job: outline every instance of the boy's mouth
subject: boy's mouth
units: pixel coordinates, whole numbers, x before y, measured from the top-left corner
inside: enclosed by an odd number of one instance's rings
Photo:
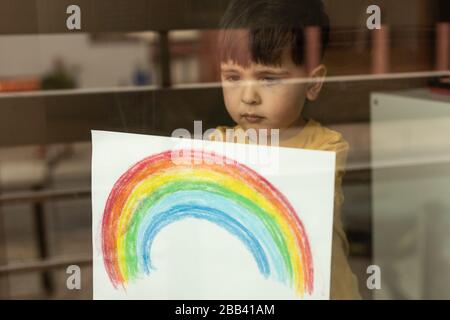
[[[245,114],[241,114],[241,117],[247,121],[247,122],[252,123],[258,123],[265,119],[265,117],[254,114],[244,113]]]

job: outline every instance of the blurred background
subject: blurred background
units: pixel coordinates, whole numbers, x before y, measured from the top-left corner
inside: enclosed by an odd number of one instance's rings
[[[32,0],[28,1],[0,0],[0,299],[92,299],[92,266],[90,182],[90,130],[96,129],[170,136],[174,129],[183,128],[193,131],[194,120],[202,120],[204,129],[233,124],[225,109],[214,58],[214,46],[218,23],[227,5],[228,0]],[[345,198],[343,218],[350,244],[350,263],[359,280],[360,289],[364,299],[450,299],[450,71],[450,8],[448,0],[324,0],[331,22],[331,41],[324,60],[330,72],[321,99],[307,107],[306,115],[342,133],[350,145],[347,172],[343,183]],[[80,265],[82,274],[81,290],[68,290],[66,286],[66,267],[73,264]],[[73,4],[80,5],[82,29],[69,31],[66,26],[66,8]],[[373,3],[381,7],[382,25],[381,30],[368,30],[366,8]],[[373,264],[381,266],[381,290],[367,289],[367,267]]]

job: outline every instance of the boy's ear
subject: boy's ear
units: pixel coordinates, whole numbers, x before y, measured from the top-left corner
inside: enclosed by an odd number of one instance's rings
[[[309,78],[310,80],[307,85],[306,92],[306,98],[311,101],[313,101],[317,99],[322,88],[327,73],[327,69],[325,65],[321,64],[310,72],[309,74]]]

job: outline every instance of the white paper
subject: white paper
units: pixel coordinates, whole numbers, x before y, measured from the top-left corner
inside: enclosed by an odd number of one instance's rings
[[[93,254],[94,299],[253,299],[329,299],[333,212],[335,153],[331,152],[237,144],[217,142],[206,142],[164,137],[96,131],[92,131],[93,150],[92,165]],[[105,268],[102,246],[102,224],[106,203],[111,191],[118,180],[126,171],[145,158],[165,151],[178,149],[189,147],[206,152],[226,153],[227,157],[246,165],[269,181],[288,201],[298,215],[308,240],[312,259],[313,288],[310,295],[306,292],[302,295],[292,287],[292,282],[282,283],[273,274],[264,278],[254,257],[241,240],[222,226],[203,219],[189,218],[179,220],[162,228],[154,238],[150,253],[153,268],[150,273],[140,272],[137,278],[115,287]],[[269,153],[268,159],[254,161],[247,155],[261,150]]]

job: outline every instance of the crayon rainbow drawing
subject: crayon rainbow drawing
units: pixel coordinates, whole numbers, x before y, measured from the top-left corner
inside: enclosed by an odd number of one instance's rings
[[[197,150],[184,150],[183,154],[191,160],[183,164],[172,162],[171,151],[156,154],[144,159],[133,166],[118,179],[109,194],[103,213],[101,235],[103,259],[106,271],[113,286],[117,289],[121,287],[125,288],[127,283],[138,280],[142,276],[151,276],[153,269],[151,254],[152,245],[159,232],[166,226],[188,218],[205,220],[224,229],[239,240],[251,254],[261,274],[266,278],[273,279],[291,288],[300,297],[312,293],[314,280],[312,255],[307,234],[296,212],[284,195],[279,191],[265,178],[250,168],[233,160],[218,165],[215,160],[218,154]]]

